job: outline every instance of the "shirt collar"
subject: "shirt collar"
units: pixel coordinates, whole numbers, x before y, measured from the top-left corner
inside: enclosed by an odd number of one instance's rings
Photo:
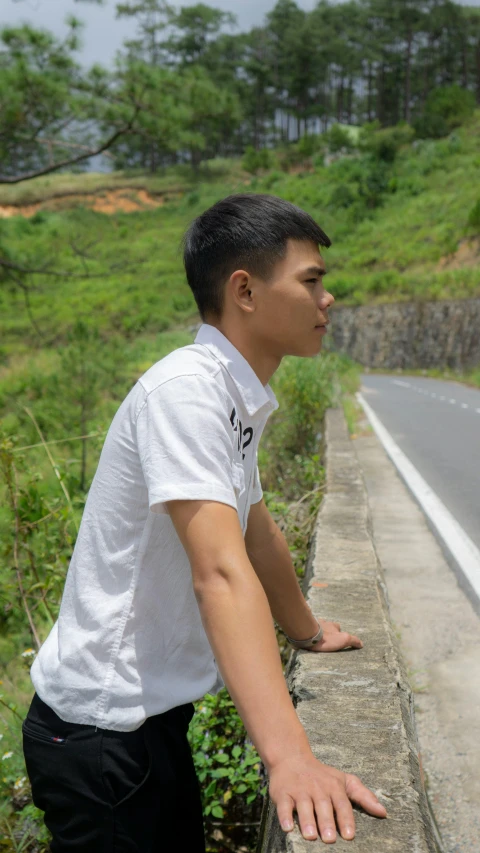
[[[267,404],[272,411],[279,407],[278,400],[269,384],[264,386],[249,363],[236,347],[229,341],[218,328],[203,322],[198,331],[194,342],[205,346],[210,350],[214,357],[224,365],[235,383],[246,407],[248,414],[252,416],[262,407]]]

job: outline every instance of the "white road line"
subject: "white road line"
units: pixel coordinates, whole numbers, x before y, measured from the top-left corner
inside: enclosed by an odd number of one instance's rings
[[[355,395],[363,408],[377,436],[413,494],[436,529],[439,536],[451,553],[476,594],[480,599],[480,551],[436,494],[430,487],[393,439],[364,398],[360,392]]]
[[[396,380],[391,380],[393,384],[410,389],[417,393],[422,394],[431,398],[443,401],[448,400],[446,401],[453,405],[459,405],[463,409],[468,409],[470,408],[469,404],[456,402],[458,401],[454,398],[447,398],[443,395],[438,395],[434,392],[430,392],[420,387],[412,385],[406,381]],[[480,408],[475,409],[476,413],[480,414]]]

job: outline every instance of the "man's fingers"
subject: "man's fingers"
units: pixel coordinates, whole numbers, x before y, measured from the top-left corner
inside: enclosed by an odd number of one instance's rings
[[[345,784],[346,788],[346,792],[350,800],[361,806],[364,810],[373,815],[379,817],[386,817],[387,813],[385,808],[379,801],[373,792],[364,785],[358,777],[352,774],[346,774],[346,779]]]
[[[363,648],[363,643],[357,636],[350,634],[346,632],[342,632],[334,636],[334,641],[338,644],[337,649],[339,650],[350,647],[357,648]]]
[[[358,648],[358,649],[363,648],[363,642],[357,637],[346,632],[333,633],[324,635],[323,639],[313,647],[315,651],[338,651],[349,647]]]
[[[294,801],[288,794],[277,803],[277,813],[280,825],[284,831],[290,831],[294,828],[293,813]]]
[[[312,840],[316,839],[318,837],[316,820],[314,812],[313,803],[310,797],[301,799],[297,799],[296,806],[300,828],[305,839]]]
[[[344,793],[336,795],[333,795],[332,798],[339,830],[342,837],[347,840],[351,840],[355,834],[355,823],[353,811],[350,801],[346,795]]]
[[[363,643],[358,637],[354,635],[349,634],[347,635],[348,639],[348,645],[353,647],[356,648],[361,648],[363,647]]]
[[[317,798],[315,801],[315,808],[320,835],[323,842],[331,843],[336,841],[336,828],[332,802],[331,798]]]

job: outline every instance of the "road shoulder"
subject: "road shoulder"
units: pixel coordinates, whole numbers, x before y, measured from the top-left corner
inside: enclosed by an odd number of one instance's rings
[[[470,853],[479,847],[480,826],[480,622],[469,601],[459,586],[426,522],[424,515],[397,474],[376,436],[359,434],[353,443],[366,485],[376,548],[385,573],[392,621],[399,641],[415,696],[416,720],[428,793],[447,853]]]

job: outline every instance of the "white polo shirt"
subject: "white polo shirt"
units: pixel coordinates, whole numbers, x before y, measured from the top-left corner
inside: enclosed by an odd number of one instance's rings
[[[65,721],[121,731],[135,730],[150,716],[221,690],[223,682],[202,624],[194,592],[189,561],[164,504],[172,499],[210,499],[236,507],[244,535],[250,506],[263,498],[257,464],[257,447],[267,419],[279,404],[269,384],[264,387],[247,360],[216,327],[203,323],[193,344],[175,350],[146,370],[125,398],[111,422],[88,495],[67,576],[58,619],[39,651],[30,672],[37,694]]]

